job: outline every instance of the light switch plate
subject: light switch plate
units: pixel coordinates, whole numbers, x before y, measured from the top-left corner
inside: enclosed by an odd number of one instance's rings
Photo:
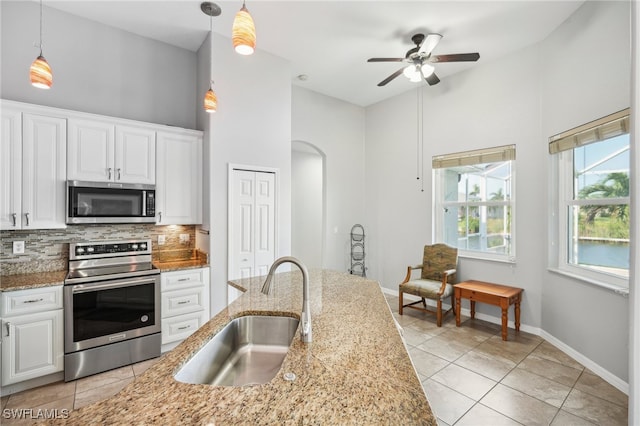
[[[184,244],[189,242],[190,240],[190,235],[188,234],[181,234],[179,235],[180,243]]]
[[[25,252],[25,242],[23,241],[13,241],[13,254],[24,254]]]
[[[166,236],[164,235],[158,235],[158,245],[164,245],[166,242]]]

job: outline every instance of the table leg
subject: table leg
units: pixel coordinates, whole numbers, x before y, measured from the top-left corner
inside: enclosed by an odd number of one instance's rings
[[[505,341],[507,340],[507,336],[508,316],[508,310],[509,304],[503,300],[501,301],[502,317],[502,340]]]
[[[472,300],[470,300],[470,311],[471,319],[474,319],[475,317],[475,304],[476,302]]]
[[[455,308],[456,322],[456,326],[459,327],[460,326],[461,318],[460,314],[461,308],[461,297],[460,292],[458,289],[455,293]]]
[[[521,295],[519,294],[516,300],[515,305],[515,327],[516,331],[520,331],[520,311],[521,299]]]

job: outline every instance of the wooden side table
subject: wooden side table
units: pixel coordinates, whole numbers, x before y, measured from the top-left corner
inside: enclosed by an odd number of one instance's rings
[[[460,320],[461,298],[465,298],[470,300],[470,311],[472,320],[475,316],[475,302],[486,303],[502,307],[502,340],[507,341],[508,309],[510,305],[515,304],[515,328],[518,332],[520,328],[520,307],[523,289],[521,288],[500,285],[492,283],[473,280],[469,280],[454,285],[455,301],[456,326],[460,326]]]

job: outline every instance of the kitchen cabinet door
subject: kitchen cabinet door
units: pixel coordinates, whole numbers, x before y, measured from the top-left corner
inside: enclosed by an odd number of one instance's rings
[[[66,120],[62,118],[56,118],[33,114],[23,114],[22,179],[22,229],[42,229],[65,228],[66,176]]]
[[[43,376],[63,370],[63,309],[53,311],[3,318],[2,323],[2,387],[11,384]]]
[[[156,179],[155,173],[156,169],[156,132],[152,130],[130,126],[126,126],[116,125],[115,150],[115,174],[114,178],[118,182],[149,184],[156,184]]]
[[[191,132],[178,133],[158,132],[157,139],[156,207],[157,224],[161,225],[178,224],[202,224],[202,136]]]
[[[1,113],[1,138],[0,151],[0,229],[21,229],[22,194],[21,183],[22,161],[22,132],[21,111],[8,108],[3,106]]]
[[[69,120],[69,136],[67,154],[68,162],[67,179],[72,180],[79,180],[101,182],[114,182],[115,170],[115,125],[107,122],[74,118]]]

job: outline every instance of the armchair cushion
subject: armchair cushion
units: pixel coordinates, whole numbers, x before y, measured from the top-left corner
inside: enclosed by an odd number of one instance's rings
[[[425,298],[437,300],[438,299],[444,299],[451,296],[453,292],[453,286],[450,284],[446,284],[444,293],[440,297],[438,294],[442,285],[442,281],[437,281],[421,279],[415,279],[401,284],[399,290],[402,292]]]

